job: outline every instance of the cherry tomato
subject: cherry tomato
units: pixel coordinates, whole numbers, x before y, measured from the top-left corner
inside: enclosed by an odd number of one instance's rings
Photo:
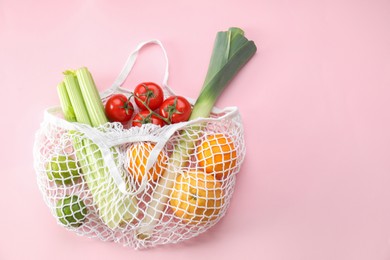
[[[125,95],[121,94],[115,94],[108,99],[105,106],[105,111],[106,115],[111,122],[119,122],[123,124],[126,124],[131,118],[134,110],[133,105],[129,102],[127,97]]]
[[[188,120],[191,114],[191,105],[188,101],[188,100],[181,96],[171,96],[166,99],[162,104],[159,109],[159,113],[162,117],[166,118],[172,123],[176,123],[186,121]]]
[[[147,110],[143,110],[136,114],[132,122],[132,126],[141,126],[144,124],[152,123],[153,124],[161,126],[164,126],[165,124],[164,120],[150,113],[151,112]]]
[[[148,109],[145,106],[142,102],[143,102],[152,110],[154,110],[158,108],[162,103],[164,99],[164,96],[162,88],[156,84],[152,82],[145,82],[136,86],[135,90],[134,88],[135,101],[140,110],[144,110]]]

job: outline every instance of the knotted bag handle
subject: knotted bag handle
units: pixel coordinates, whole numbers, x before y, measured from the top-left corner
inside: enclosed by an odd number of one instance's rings
[[[167,54],[165,49],[163,45],[160,41],[156,39],[145,41],[138,44],[134,51],[131,53],[126,61],[124,66],[122,70],[110,88],[105,91],[101,93],[101,98],[105,98],[111,95],[116,92],[120,91],[126,93],[130,93],[131,91],[125,88],[121,87],[124,83],[131,72],[134,66],[139,53],[145,46],[153,44],[158,45],[161,49],[164,56],[165,62],[165,68],[164,77],[162,82],[162,86],[165,91],[170,95],[174,95],[174,93],[168,85],[169,71],[169,62]]]
[[[128,191],[126,187],[126,183],[123,179],[117,165],[116,164],[112,154],[111,148],[123,144],[137,142],[151,142],[156,143],[152,150],[151,150],[145,166],[145,173],[149,172],[156,162],[160,153],[163,149],[168,141],[176,132],[184,129],[192,125],[199,125],[214,121],[218,122],[222,120],[230,119],[238,114],[238,107],[228,107],[219,111],[224,113],[221,117],[215,118],[198,118],[190,121],[182,122],[166,126],[164,131],[157,137],[151,135],[145,136],[130,135],[132,136],[126,136],[122,138],[109,138],[99,131],[88,125],[75,123],[75,128],[82,133],[98,146],[105,163],[109,170],[111,176],[121,192],[126,195],[136,195],[142,192],[146,187],[148,180],[148,174],[144,174],[140,185],[136,191]]]

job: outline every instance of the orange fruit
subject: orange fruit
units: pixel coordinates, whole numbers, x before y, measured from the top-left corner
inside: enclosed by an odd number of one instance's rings
[[[215,134],[210,134],[206,136],[198,147],[196,155],[197,155],[198,164],[205,169],[206,172],[215,174],[216,178],[220,180],[226,177],[232,170],[236,166],[237,160],[237,156],[235,147],[231,138],[228,137],[221,133]]]
[[[128,165],[128,172],[132,175],[133,179],[140,183],[141,183],[142,179],[145,174],[145,170],[148,158],[151,152],[155,145],[151,143],[145,142],[141,142],[139,143],[135,143],[131,145],[127,151]],[[163,172],[166,167],[168,157],[167,156],[164,151],[161,151],[155,163],[148,173],[148,181],[152,180],[156,181]]]
[[[189,171],[178,176],[175,181],[169,202],[174,214],[189,224],[201,224],[216,219],[218,216],[224,203],[223,192],[220,182],[216,180],[214,176],[206,173],[194,171]]]

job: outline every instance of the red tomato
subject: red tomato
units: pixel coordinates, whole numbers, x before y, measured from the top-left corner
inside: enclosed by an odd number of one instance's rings
[[[188,100],[181,96],[171,96],[164,101],[160,107],[159,112],[162,117],[166,118],[172,123],[176,123],[186,121],[188,120],[191,114],[191,105],[188,101]]]
[[[127,97],[125,95],[121,94],[115,94],[108,99],[105,106],[105,111],[106,115],[111,122],[119,122],[123,124],[126,124],[131,118],[134,110],[133,105],[129,102]]]
[[[134,88],[135,101],[140,110],[144,110],[148,109],[145,106],[142,102],[144,102],[151,110],[155,110],[156,109],[162,104],[164,97],[163,91],[161,87],[156,84],[152,82],[145,82],[136,86],[135,90]]]
[[[147,110],[143,110],[136,114],[132,122],[132,126],[139,126],[139,127],[145,124],[151,123],[156,125],[163,126],[165,125],[165,122],[160,118],[152,114]]]

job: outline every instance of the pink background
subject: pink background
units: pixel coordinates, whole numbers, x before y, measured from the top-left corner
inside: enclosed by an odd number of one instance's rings
[[[22,1],[0,0],[0,84],[2,92],[1,111],[2,116],[1,145],[2,178],[0,184],[0,260],[29,259],[190,259],[345,260],[375,260],[390,259],[390,20],[390,4],[389,0],[343,1],[338,0],[326,1],[249,0],[229,1],[73,1]],[[34,134],[43,118],[43,109],[59,103],[55,87],[65,69],[86,66],[91,70],[100,89],[107,88],[117,75],[129,53],[141,41],[156,37],[165,43],[171,63],[170,85],[180,94],[196,98],[202,83],[216,32],[232,26],[242,27],[249,38],[257,43],[258,53],[233,82],[217,104],[221,107],[235,105],[241,109],[246,131],[247,157],[237,180],[236,190],[228,214],[218,225],[199,237],[181,244],[140,251],[78,236],[58,226],[45,205],[36,184],[32,154]],[[157,47],[150,47],[143,53],[134,73],[125,85],[132,89],[137,82],[148,80],[159,82],[162,78],[163,60]]]

